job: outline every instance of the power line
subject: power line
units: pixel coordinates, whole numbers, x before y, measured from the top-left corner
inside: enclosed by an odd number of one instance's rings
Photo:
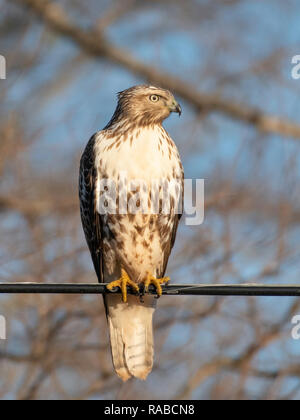
[[[162,286],[163,295],[173,296],[180,295],[215,296],[300,296],[300,285],[275,285],[253,284],[244,284],[240,285],[232,284],[220,284],[216,285],[206,284],[173,284]],[[68,283],[64,284],[58,283],[0,283],[0,294],[92,294],[115,293],[120,293],[119,288],[110,292],[106,288],[107,284],[100,284],[96,283],[90,284],[72,284]],[[155,290],[151,285],[148,293],[156,294]],[[129,287],[127,293],[133,293]]]

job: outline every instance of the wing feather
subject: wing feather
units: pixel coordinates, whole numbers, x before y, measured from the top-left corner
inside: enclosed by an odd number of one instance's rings
[[[82,156],[80,164],[79,191],[81,218],[84,232],[90,251],[97,276],[99,282],[103,282],[103,271],[102,248],[102,239],[101,230],[102,232],[101,218],[96,209],[96,201],[95,196],[97,177],[97,171],[95,165],[95,155],[94,148],[97,135],[96,133],[90,139]]]
[[[171,230],[170,239],[170,240],[163,250],[164,261],[163,264],[163,268],[159,276],[162,277],[165,275],[168,263],[169,258],[172,250],[175,244],[178,227],[180,221],[182,217],[182,213],[184,206],[184,172],[182,167],[181,180],[181,190],[180,195],[181,193],[180,201],[181,199],[181,213],[177,214],[174,215],[173,225]]]

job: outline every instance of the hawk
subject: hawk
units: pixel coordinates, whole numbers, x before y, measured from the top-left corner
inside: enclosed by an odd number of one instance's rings
[[[99,282],[109,283],[108,289],[120,287],[122,294],[105,293],[104,301],[109,329],[113,363],[116,373],[125,381],[132,377],[146,379],[153,367],[153,342],[152,319],[156,304],[156,296],[144,293],[152,283],[155,288],[158,298],[162,293],[161,284],[169,282],[169,278],[164,276],[171,251],[174,244],[178,225],[182,211],[184,173],[177,147],[161,124],[173,111],[181,115],[181,107],[169,91],[161,88],[145,85],[132,87],[119,93],[117,107],[110,121],[103,130],[98,132],[90,139],[82,156],[80,166],[79,193],[82,224]],[[127,295],[127,287],[131,288],[136,293]],[[153,207],[153,202],[159,205]]]

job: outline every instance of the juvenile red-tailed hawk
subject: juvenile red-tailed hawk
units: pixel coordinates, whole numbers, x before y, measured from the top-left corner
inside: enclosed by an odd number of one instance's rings
[[[169,91],[156,87],[143,85],[133,87],[118,94],[118,105],[112,118],[106,127],[91,138],[81,158],[80,173],[80,199],[82,223],[99,282],[110,283],[108,288],[121,287],[122,294],[105,294],[104,299],[109,327],[113,363],[117,374],[125,381],[131,377],[146,379],[153,366],[153,343],[152,320],[157,300],[153,295],[137,296],[143,290],[147,291],[150,284],[155,286],[159,297],[162,292],[161,285],[170,279],[164,277],[168,260],[174,243],[182,205],[183,169],[176,146],[162,126],[162,122],[173,112],[181,113],[180,106]],[[137,295],[127,295],[127,285],[136,291]]]

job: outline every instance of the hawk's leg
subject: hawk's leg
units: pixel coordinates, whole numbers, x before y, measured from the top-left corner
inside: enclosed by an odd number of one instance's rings
[[[119,280],[113,281],[107,285],[107,290],[112,290],[113,288],[118,287],[121,289],[123,302],[126,303],[127,301],[127,286],[129,286],[135,291],[139,294],[139,288],[137,284],[136,283],[132,281],[124,269],[121,270],[121,276]]]
[[[150,285],[154,285],[156,289],[157,295],[159,298],[162,294],[162,289],[161,285],[170,281],[170,278],[168,277],[161,278],[159,279],[155,278],[152,274],[148,273],[146,280],[145,279],[144,284],[145,292],[148,292],[149,288]]]

